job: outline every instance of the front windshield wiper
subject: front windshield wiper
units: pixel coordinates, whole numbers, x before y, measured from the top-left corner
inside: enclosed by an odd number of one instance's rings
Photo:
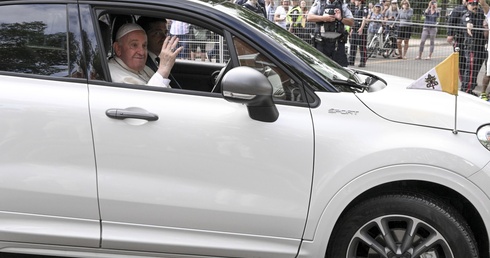
[[[365,83],[366,85],[370,85],[374,83],[376,81],[382,81],[385,85],[386,83],[386,81],[378,76],[375,75],[364,71],[358,70],[352,70],[355,72],[352,74],[358,74],[362,75],[367,76]]]
[[[348,91],[357,92],[361,93],[365,91],[372,92],[378,91],[382,89],[387,86],[386,81],[378,76],[375,75],[368,72],[362,71],[360,70],[348,69],[351,73],[347,80],[340,80],[335,77],[331,80],[333,84],[336,84],[347,88],[344,90]],[[365,81],[362,83],[359,81]]]
[[[346,86],[351,90],[349,91],[357,92],[361,93],[368,89],[369,89],[369,85],[366,84],[366,82],[362,84],[357,82],[353,80],[340,80],[335,78],[331,80],[334,85],[337,86],[337,85]]]

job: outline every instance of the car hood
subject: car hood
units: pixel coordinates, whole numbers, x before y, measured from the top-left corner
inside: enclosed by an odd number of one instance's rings
[[[456,96],[441,91],[417,89],[406,89],[414,80],[383,74],[375,74],[385,80],[388,86],[381,90],[374,92],[357,94],[358,98],[369,108],[380,116],[386,119],[398,122],[449,129],[455,128],[459,131],[464,131],[474,133],[482,124],[490,124],[490,103],[482,100],[472,95],[461,92]]]

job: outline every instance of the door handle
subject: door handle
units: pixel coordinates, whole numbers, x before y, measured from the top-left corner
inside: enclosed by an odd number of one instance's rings
[[[142,110],[136,111],[134,110],[113,108],[107,110],[106,113],[107,116],[114,119],[120,119],[120,120],[128,118],[137,119],[143,119],[149,121],[155,121],[159,119],[158,115]]]

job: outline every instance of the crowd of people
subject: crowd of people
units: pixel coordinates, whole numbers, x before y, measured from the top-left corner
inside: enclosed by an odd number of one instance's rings
[[[381,32],[383,36],[391,32],[395,37],[385,37],[394,41],[390,45],[394,50],[385,52],[393,53],[392,57],[399,59],[407,59],[407,55],[414,28],[413,16],[415,11],[411,8],[409,0],[382,0],[365,4],[365,0],[315,0],[308,11],[305,1],[289,0],[282,0],[276,8],[272,0],[248,0],[247,3],[253,2],[260,7],[263,3],[263,15],[275,23],[311,43],[319,50],[342,66],[354,66],[359,49],[359,67],[365,67],[368,58],[367,51],[369,44],[376,34]],[[462,5],[455,8],[448,17],[448,42],[454,45],[455,51],[460,51],[460,69],[461,91],[476,95],[473,91],[478,84],[477,76],[488,55],[488,19],[490,19],[488,4],[483,0],[462,0]],[[422,11],[424,23],[420,37],[420,43],[415,60],[431,60],[435,47],[435,40],[438,29],[438,23],[441,15],[437,5],[437,0],[429,0],[426,9]],[[480,96],[483,100],[488,100],[486,90],[490,80],[490,65],[487,65],[487,74],[483,80],[483,91]],[[423,57],[425,46],[429,39],[429,52]],[[350,49],[348,54],[345,47],[346,42],[350,42]],[[375,52],[371,57],[377,57]],[[238,5],[241,0],[237,0]]]

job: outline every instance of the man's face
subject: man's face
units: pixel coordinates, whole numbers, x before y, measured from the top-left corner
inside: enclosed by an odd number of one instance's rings
[[[145,66],[147,55],[147,39],[145,31],[133,31],[124,36],[116,42],[115,47],[116,55],[130,68],[134,70],[139,71],[143,70]]]
[[[472,2],[467,4],[467,9],[470,11],[475,12],[478,8],[478,2]]]
[[[167,35],[167,26],[166,22],[160,21],[162,22],[155,22],[150,24],[150,28],[147,33],[148,39],[148,50],[152,52],[154,54],[158,56],[161,50],[164,41]]]

